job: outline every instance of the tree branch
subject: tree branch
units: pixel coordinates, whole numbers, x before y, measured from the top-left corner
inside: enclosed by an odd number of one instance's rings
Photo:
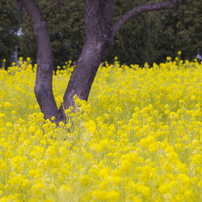
[[[170,0],[170,1],[158,3],[152,4],[146,4],[138,6],[132,9],[127,12],[121,17],[113,24],[112,32],[112,36],[114,36],[124,24],[128,21],[133,17],[141,13],[151,11],[163,10],[167,9],[171,9],[175,8],[180,5],[183,1],[184,0]]]

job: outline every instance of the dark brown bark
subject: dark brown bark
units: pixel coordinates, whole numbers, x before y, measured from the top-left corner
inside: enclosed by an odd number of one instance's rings
[[[180,1],[176,0],[172,0],[170,1],[164,2],[152,4],[147,4],[141,5],[130,10],[126,13],[115,23],[114,22],[112,33],[113,36],[117,33],[120,28],[129,20],[133,17],[134,17],[139,14],[150,11],[156,11],[160,10],[171,9],[175,8],[180,5],[183,1],[183,0]]]
[[[31,20],[33,29],[35,34],[38,46],[37,61],[37,66],[36,81],[34,89],[37,100],[45,119],[51,119],[54,115],[56,119],[56,123],[60,118],[60,114],[58,110],[57,109],[56,103],[53,95],[52,86],[53,64],[53,57],[50,39],[47,28],[46,23],[43,18],[39,7],[35,0],[21,0],[21,1],[29,16]]]
[[[126,13],[112,26],[112,19],[116,0],[84,0],[84,12],[85,22],[86,36],[83,48],[75,69],[72,74],[63,99],[63,107],[62,105],[58,111],[55,101],[52,90],[53,59],[50,39],[47,28],[38,5],[35,0],[21,0],[30,17],[38,45],[37,64],[38,65],[36,78],[35,91],[36,97],[42,112],[44,113],[45,119],[49,119],[55,115],[57,124],[60,121],[65,120],[65,116],[63,108],[67,109],[71,106],[75,106],[73,97],[76,95],[81,99],[87,101],[91,87],[97,72],[101,60],[107,49],[113,42],[113,37],[122,26],[130,19],[138,14],[149,11],[176,8],[183,0],[171,0],[166,2],[153,4],[145,4],[132,9]]]
[[[138,14],[143,12],[155,10],[170,9],[176,7],[178,1],[174,0],[167,2],[152,4],[146,4],[132,9],[124,15],[113,25],[111,24],[113,15],[114,8],[116,0],[111,1],[107,2],[106,0],[97,1],[93,0],[84,0],[84,10],[86,33],[86,38],[83,49],[77,64],[73,73],[71,77],[64,96],[63,104],[65,109],[69,108],[70,106],[74,106],[73,96],[76,95],[81,99],[87,101],[91,87],[93,82],[100,63],[103,56],[107,49],[113,42],[113,37],[122,26],[131,18]]]
[[[84,12],[86,32],[86,36],[83,49],[76,66],[73,72],[68,85],[64,96],[64,100],[63,104],[65,109],[69,108],[70,106],[74,106],[73,96],[76,95],[81,99],[87,101],[91,87],[98,69],[100,63],[104,54],[109,46],[113,41],[111,33],[112,24],[111,23],[112,19],[115,0],[105,3],[105,1],[84,0]]]

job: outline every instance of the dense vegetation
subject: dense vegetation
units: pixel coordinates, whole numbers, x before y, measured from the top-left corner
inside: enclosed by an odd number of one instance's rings
[[[66,123],[61,122],[57,128],[49,121],[44,122],[43,115],[39,110],[33,90],[36,67],[32,67],[29,59],[23,63],[20,57],[20,66],[9,67],[8,71],[0,70],[0,202],[11,201],[44,201],[48,202],[55,201],[73,202],[78,201],[111,201],[164,202],[201,201],[202,177],[201,173],[202,161],[201,139],[202,127],[201,109],[202,105],[202,65],[197,62],[181,61],[178,57],[172,62],[169,56],[166,63],[154,64],[153,68],[149,69],[147,63],[144,68],[140,68],[136,65],[120,65],[116,58],[114,64],[110,65],[106,62],[104,66],[100,67],[90,95],[88,104],[75,97],[77,105],[76,111]],[[69,60],[65,70],[58,70],[54,78],[54,92],[58,106],[62,103],[63,91],[74,67]],[[66,110],[68,116],[71,110]]]
[[[11,58],[11,57],[16,50],[18,48],[15,46],[19,45],[19,39],[16,33],[18,30],[20,25],[20,21],[18,8],[15,1],[13,0],[1,0],[0,7],[0,66],[2,66],[2,62],[4,58],[4,64],[6,59],[7,63],[7,66],[12,64],[11,63],[13,58]]]
[[[114,56],[118,56],[121,63],[132,64],[138,64],[143,66],[146,61],[151,67],[154,62],[158,64],[165,61],[166,56],[170,55],[173,59],[180,49],[182,52],[181,58],[191,60],[199,53],[202,53],[202,28],[201,24],[202,14],[202,2],[197,0],[184,0],[183,4],[174,10],[169,10],[144,13],[130,20],[119,32],[115,37],[114,44],[108,50],[104,59],[112,63]],[[48,27],[53,49],[55,69],[59,65],[61,66],[70,59],[75,62],[78,58],[81,52],[85,35],[85,27],[83,13],[83,1],[77,0],[72,1],[71,0],[60,1],[61,5],[57,8],[55,13],[48,23]],[[9,63],[11,54],[18,43],[14,34],[8,39],[11,34],[7,35],[12,24],[16,26],[11,30],[16,30],[21,27],[24,34],[19,38],[20,48],[19,55],[25,57],[31,57],[34,64],[36,62],[37,46],[35,38],[28,15],[23,11],[22,23],[19,25],[18,21],[19,15],[18,8],[14,5],[16,0],[11,0],[7,4],[3,3],[8,1],[3,0],[2,5],[4,6],[0,8],[2,10],[1,15],[0,33],[0,40],[7,40],[4,42],[0,42],[2,52],[0,59],[6,58]],[[143,4],[146,0],[133,1],[129,0],[118,0],[115,9],[114,21],[118,19],[121,15],[135,6]],[[45,20],[49,19],[57,3],[55,0],[44,0],[37,1],[42,11]],[[158,2],[161,0],[153,0],[148,3]],[[7,33],[5,39],[5,34],[3,34],[2,30]],[[3,14],[10,10],[9,14]]]

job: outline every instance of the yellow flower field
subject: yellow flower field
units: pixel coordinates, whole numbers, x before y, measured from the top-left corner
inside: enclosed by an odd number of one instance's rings
[[[181,61],[177,58],[173,62],[169,57],[166,63],[158,65],[154,64],[152,69],[146,63],[144,68],[140,68],[136,65],[120,65],[116,59],[113,65],[106,64],[99,69],[87,103],[75,97],[77,105],[76,112],[71,115],[72,119],[67,123],[61,122],[57,128],[49,121],[44,122],[43,115],[40,111],[34,93],[34,87],[36,67],[32,67],[29,59],[23,63],[21,58],[19,68],[15,64],[6,71],[0,68],[0,202],[37,202],[41,201],[50,202],[131,202],[197,202],[202,201],[202,123],[201,113],[202,103],[202,65],[197,62]],[[69,60],[65,70],[58,70],[53,79],[54,93],[58,107],[62,101],[62,98],[73,68]],[[72,110],[66,110],[67,116]]]

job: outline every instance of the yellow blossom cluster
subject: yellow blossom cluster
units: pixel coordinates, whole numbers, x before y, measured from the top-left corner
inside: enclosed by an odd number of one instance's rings
[[[191,202],[202,201],[202,120],[201,116],[202,106],[202,65],[195,61],[182,61],[177,57],[174,62],[168,57],[166,62],[149,68],[147,63],[143,69],[136,65],[120,65],[117,57],[114,64],[105,63],[99,69],[91,90],[88,102],[82,101],[75,96],[76,109],[73,114],[69,108],[65,112],[70,118],[67,123],[61,122],[58,127],[49,120],[45,121],[37,103],[33,90],[37,66],[32,66],[29,58],[24,62],[22,57],[18,66],[14,63],[8,70],[0,69],[0,202],[54,202],[58,201],[65,202],[105,202],[178,202],[187,201]],[[57,104],[59,107],[73,68],[71,60],[62,68],[59,67],[53,78],[53,89]]]

